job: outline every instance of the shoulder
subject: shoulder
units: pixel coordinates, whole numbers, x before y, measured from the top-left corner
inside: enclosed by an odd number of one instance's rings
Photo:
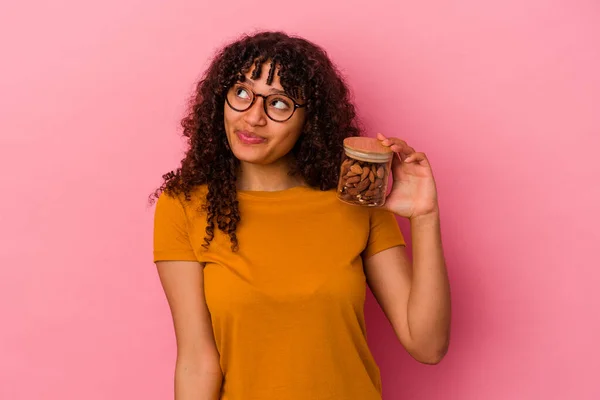
[[[320,218],[332,221],[332,223],[341,224],[345,226],[349,224],[355,228],[358,226],[368,226],[369,222],[382,212],[374,207],[370,207],[359,205],[349,204],[339,199],[336,189],[321,191],[318,189],[313,189],[312,194],[309,194],[304,202],[307,207],[312,208],[313,212]]]
[[[163,191],[158,198],[156,204],[156,208],[157,212],[181,212],[188,214],[192,211],[198,212],[203,204],[205,203],[207,191],[207,185],[199,185],[190,192],[189,196],[182,192]]]

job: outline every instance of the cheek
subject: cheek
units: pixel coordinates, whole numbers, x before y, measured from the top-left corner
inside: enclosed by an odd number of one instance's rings
[[[302,134],[302,133],[304,126],[304,119],[298,119],[300,120],[296,121],[292,128],[289,130],[291,131],[289,137],[290,135],[291,142],[292,140],[295,145],[295,143],[299,138]]]
[[[232,114],[232,110],[230,110],[225,104],[224,109],[224,122],[226,127],[228,127],[234,119],[234,117]]]
[[[301,134],[301,127],[298,127],[292,130],[288,129],[286,132],[281,135],[281,138],[278,142],[279,151],[284,152],[282,153],[287,153],[292,150],[299,138]]]
[[[223,114],[225,133],[228,139],[231,143],[234,127],[243,125],[243,123],[239,121],[242,117],[242,113],[239,113],[232,110],[229,107],[225,106],[224,114]]]

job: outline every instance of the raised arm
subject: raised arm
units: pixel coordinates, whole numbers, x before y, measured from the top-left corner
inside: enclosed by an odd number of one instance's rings
[[[411,263],[404,246],[398,246],[387,249],[365,260],[367,278],[373,292],[393,326],[399,338],[414,358],[424,363],[433,364],[438,363],[445,355],[449,346],[451,318],[451,301],[450,288],[442,244],[437,188],[429,160],[423,152],[417,152],[404,141],[397,138],[388,138],[378,133],[378,139],[396,153],[392,161],[393,184],[392,189],[386,199],[385,208],[395,214],[410,220],[413,251],[413,259]]]
[[[392,326],[398,338],[414,359],[425,364],[437,364],[443,359],[449,347],[451,311],[450,290],[443,253],[438,219],[432,217],[424,220],[416,220],[412,222],[413,253],[414,263],[410,259],[404,246],[396,246],[380,252],[365,260],[365,271],[370,288]]]

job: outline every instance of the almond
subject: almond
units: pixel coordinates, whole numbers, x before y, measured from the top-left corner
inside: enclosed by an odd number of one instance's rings
[[[367,179],[365,179],[358,184],[356,188],[361,192],[362,192],[369,187],[370,183],[371,182]]]
[[[349,188],[347,191],[347,193],[353,196],[355,196],[359,194],[361,192],[357,189],[359,188]]]
[[[361,177],[361,181],[363,181],[369,176],[370,172],[371,172],[369,168],[363,168],[363,171]]]
[[[357,175],[361,175],[363,171],[359,164],[357,163],[351,166],[350,170],[356,174]]]
[[[351,184],[360,182],[361,178],[357,175],[349,178],[348,179],[346,182],[346,184]]]
[[[341,170],[341,176],[342,176],[346,175],[349,171],[350,169],[349,165],[342,165]]]

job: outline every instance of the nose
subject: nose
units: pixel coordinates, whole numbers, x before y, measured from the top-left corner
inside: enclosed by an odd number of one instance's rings
[[[264,111],[264,107],[263,103],[265,99],[257,96],[255,103],[249,109],[244,112],[244,119],[249,125],[254,126],[261,126],[267,124],[267,117]]]

